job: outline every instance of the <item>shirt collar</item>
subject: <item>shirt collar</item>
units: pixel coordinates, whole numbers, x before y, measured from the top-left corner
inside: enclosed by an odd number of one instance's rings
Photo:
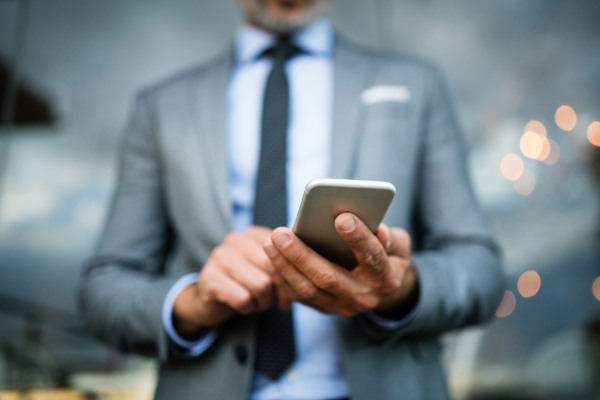
[[[295,43],[307,53],[312,55],[329,57],[332,53],[334,40],[334,34],[332,26],[327,19],[321,18],[316,20],[297,34],[294,38]],[[237,31],[235,42],[235,54],[237,63],[245,63],[253,60],[266,49],[275,42],[275,36],[272,34],[261,29],[245,23]]]

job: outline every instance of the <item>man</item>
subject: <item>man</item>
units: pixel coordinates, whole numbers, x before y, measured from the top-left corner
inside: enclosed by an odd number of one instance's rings
[[[239,0],[247,21],[237,34],[234,52],[140,94],[125,145],[118,188],[98,254],[88,263],[79,292],[86,322],[99,336],[123,350],[158,356],[162,362],[156,397],[184,399],[430,399],[447,397],[439,356],[438,333],[485,320],[495,312],[503,292],[497,247],[479,212],[468,183],[459,135],[445,92],[435,68],[407,58],[358,49],[335,36],[327,20],[319,19],[327,0]],[[373,235],[356,216],[343,212],[335,221],[336,230],[355,252],[359,266],[349,272],[313,253],[285,226],[292,224],[307,181],[325,177],[391,181],[398,192],[380,229]]]

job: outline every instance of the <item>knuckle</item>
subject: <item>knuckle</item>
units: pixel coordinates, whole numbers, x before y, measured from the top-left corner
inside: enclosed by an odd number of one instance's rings
[[[368,249],[366,253],[364,258],[364,262],[368,265],[374,266],[378,265],[382,263],[385,257],[385,254],[382,247],[380,246],[373,246],[372,248]]]
[[[402,278],[399,276],[392,276],[385,280],[385,281],[382,287],[382,288],[386,293],[390,293],[395,291],[399,289],[401,286],[402,282]]]
[[[240,240],[240,238],[241,234],[237,232],[229,232],[226,236],[224,242],[225,243],[234,243]]]
[[[264,234],[263,228],[260,228],[256,226],[251,226],[245,231],[244,236],[248,237],[255,240],[260,240]]]
[[[212,284],[208,284],[203,288],[204,289],[199,291],[199,294],[200,300],[206,303],[212,302],[216,300],[217,298],[214,288]]]
[[[256,287],[257,291],[261,294],[269,293],[272,286],[272,282],[269,278],[265,276],[266,277],[261,277],[257,279],[256,283]]]
[[[252,302],[252,299],[249,293],[245,292],[247,293],[240,294],[234,301],[234,307],[239,311],[243,312],[248,309]]]
[[[374,296],[361,296],[356,299],[356,307],[358,312],[363,312],[368,311],[374,309],[377,305],[378,301],[377,300]]]
[[[325,271],[327,272],[322,272],[314,278],[315,283],[319,288],[324,289],[331,289],[337,286],[338,280],[334,272],[332,271]]]
[[[299,287],[298,292],[302,299],[307,300],[309,301],[314,300],[317,295],[317,291],[316,287],[310,284],[306,283]]]
[[[223,261],[227,254],[227,251],[224,246],[220,245],[213,249],[212,254],[213,258],[218,262]]]
[[[206,268],[203,268],[199,275],[198,280],[198,284],[202,286],[206,286],[206,287],[210,286],[210,283],[213,279],[213,273],[212,268],[204,267]]]
[[[198,281],[198,282],[202,283],[211,280],[214,274],[214,264],[208,262],[201,270],[199,274]]]
[[[218,296],[219,286],[214,279],[211,279],[211,276],[201,275],[199,282],[199,295],[201,300],[205,302],[211,302],[217,300]]]
[[[209,290],[214,290],[215,286],[215,282],[219,278],[219,273],[214,266],[208,266],[203,268],[199,276],[198,281],[199,286]]]

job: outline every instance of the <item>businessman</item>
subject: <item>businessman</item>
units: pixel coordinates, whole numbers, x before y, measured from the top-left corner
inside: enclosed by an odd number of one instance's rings
[[[434,67],[407,57],[357,48],[336,35],[323,15],[328,0],[238,0],[247,21],[238,31],[232,51],[208,64],[180,75],[140,93],[124,144],[119,181],[112,208],[97,254],[86,265],[79,293],[84,317],[95,334],[125,351],[157,356],[162,361],[156,399],[200,399],[442,399],[448,397],[439,358],[438,335],[443,331],[481,322],[494,315],[503,291],[497,247],[472,194],[464,166],[465,157],[459,133],[443,83]],[[381,226],[373,235],[358,217],[347,212],[336,217],[335,228],[356,254],[357,266],[350,272],[318,256],[286,227],[292,225],[307,181],[325,177],[390,181],[398,192]]]

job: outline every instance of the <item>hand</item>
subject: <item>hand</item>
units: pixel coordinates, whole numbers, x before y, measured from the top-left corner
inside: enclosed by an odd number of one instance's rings
[[[404,229],[390,228],[381,223],[375,236],[359,218],[349,213],[343,213],[336,218],[335,223],[336,230],[351,248],[358,261],[358,267],[349,271],[323,258],[306,245],[289,228],[278,228],[273,231],[270,242],[265,243],[265,251],[273,263],[269,268],[269,272],[277,288],[278,306],[282,309],[287,308],[292,301],[300,302],[325,313],[343,316],[350,316],[364,311],[373,310],[383,317],[400,318],[413,308],[418,298],[417,276],[411,262],[410,237]]]
[[[248,314],[269,309],[272,305],[274,291],[271,278],[265,271],[265,266],[271,264],[264,252],[262,244],[270,237],[272,230],[267,228],[252,226],[243,234],[233,232],[227,235],[224,241],[212,251],[207,262],[201,271],[197,283],[189,286],[181,292],[175,301],[173,309],[173,320],[175,329],[183,338],[193,338],[201,329],[219,324],[229,319],[237,313]]]

